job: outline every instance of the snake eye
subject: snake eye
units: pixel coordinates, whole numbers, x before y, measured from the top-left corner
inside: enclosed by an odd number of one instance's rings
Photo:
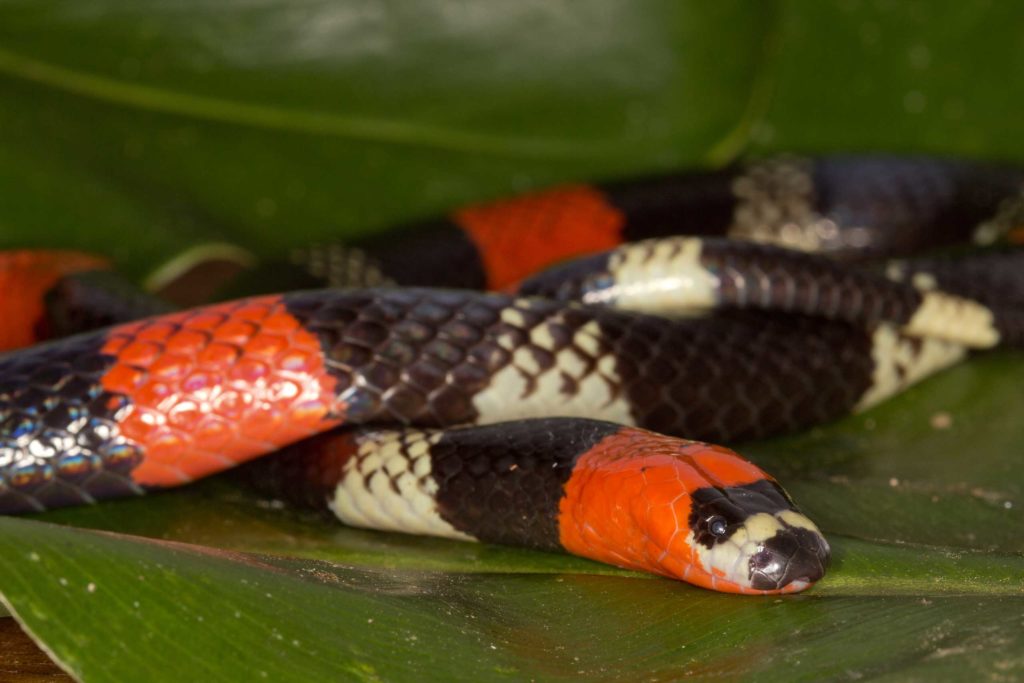
[[[712,535],[718,537],[725,535],[728,525],[727,521],[722,517],[718,516],[714,516],[707,519],[707,528]]]

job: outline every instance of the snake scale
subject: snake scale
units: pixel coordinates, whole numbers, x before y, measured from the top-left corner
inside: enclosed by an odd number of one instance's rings
[[[101,258],[70,252],[7,252],[0,261],[7,296],[0,362],[0,513],[30,512],[178,486],[252,460],[245,476],[271,495],[329,510],[350,525],[564,551],[725,591],[757,594],[801,591],[825,575],[829,543],[772,477],[714,441],[727,443],[803,429],[876,404],[977,349],[1022,344],[1024,287],[1018,243],[1024,223],[1024,173],[1006,166],[924,158],[832,157],[814,160],[772,159],[724,169],[597,185],[572,185],[458,210],[448,216],[347,245],[298,250],[289,264],[276,264],[263,286],[285,280],[300,291],[253,296],[181,311],[115,283]],[[956,254],[924,252],[972,244],[985,249]]]

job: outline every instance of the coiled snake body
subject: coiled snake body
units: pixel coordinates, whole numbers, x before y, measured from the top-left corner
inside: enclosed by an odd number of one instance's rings
[[[730,592],[765,593],[799,591],[823,576],[830,555],[826,539],[772,478],[734,453],[703,441],[728,442],[797,430],[873,405],[977,349],[1022,342],[1018,253],[1012,247],[959,259],[889,261],[880,266],[846,264],[789,248],[825,250],[842,259],[899,255],[963,241],[1010,242],[1017,240],[1024,175],[1008,168],[921,159],[845,158],[813,162],[771,161],[735,169],[598,187],[574,186],[465,210],[384,241],[299,252],[293,265],[274,270],[335,288],[265,295],[133,320],[167,305],[111,296],[95,275],[99,260],[76,254],[10,253],[4,276],[26,293],[11,299],[5,343],[12,348],[43,332],[61,338],[0,356],[0,513],[28,512],[184,484],[282,448],[286,451],[252,466],[249,476],[275,495],[332,509],[343,522],[361,526],[561,550]],[[420,288],[425,284],[509,290],[518,281],[514,294]],[[535,270],[570,257],[595,253],[525,279]],[[112,321],[118,325],[61,337]]]

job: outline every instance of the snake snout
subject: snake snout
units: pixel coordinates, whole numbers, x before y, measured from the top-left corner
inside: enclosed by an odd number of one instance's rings
[[[752,587],[759,590],[780,590],[792,584],[804,586],[814,583],[823,576],[830,563],[830,546],[821,534],[809,529],[797,527],[788,527],[782,529],[763,543],[763,547],[750,557],[749,566]]]

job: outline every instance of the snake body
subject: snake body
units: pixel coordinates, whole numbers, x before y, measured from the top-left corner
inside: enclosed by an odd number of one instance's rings
[[[374,286],[387,283],[416,286],[498,289],[509,287],[555,263],[647,239],[682,235],[750,240],[828,255],[843,261],[861,261],[917,255],[926,250],[962,244],[985,245],[1024,238],[1024,170],[1010,166],[925,157],[839,156],[814,159],[784,157],[731,166],[717,171],[699,171],[591,185],[565,185],[516,197],[461,208],[441,218],[414,223],[353,243],[297,250],[293,257],[300,271],[284,276],[283,266],[259,274],[261,279],[310,286]]]
[[[265,295],[132,320],[155,306],[147,298],[94,297],[108,288],[78,288],[98,265],[80,256],[73,265],[37,267],[34,303],[20,308],[29,330],[60,334],[111,322],[119,323],[0,356],[0,513],[28,512],[184,484],[287,446],[286,452],[252,469],[275,495],[329,507],[347,524],[562,550],[731,592],[788,592],[803,589],[824,574],[829,552],[826,540],[771,477],[727,449],[659,434],[726,442],[798,430],[872,405],[976,349],[1024,340],[1012,267],[991,269],[993,281],[1014,296],[978,296],[967,268],[905,259],[875,272],[780,248],[717,238],[665,237],[623,246],[622,239],[671,232],[727,233],[810,246],[807,235],[843,257],[866,233],[881,233],[880,253],[904,253],[919,240],[1012,237],[1024,177],[1010,169],[918,160],[840,159],[803,167],[793,161],[597,188],[577,186],[468,209],[410,234],[448,246],[463,266],[441,268],[418,255],[419,268],[370,243],[302,258],[306,274],[360,287]],[[512,294],[365,285],[391,283],[506,288],[540,264],[599,249],[609,249],[528,279]],[[8,257],[12,272],[36,262],[22,254]],[[85,307],[67,305],[84,291],[92,297]],[[985,258],[1013,264],[1015,251]],[[324,432],[352,425],[370,425],[363,431]]]

